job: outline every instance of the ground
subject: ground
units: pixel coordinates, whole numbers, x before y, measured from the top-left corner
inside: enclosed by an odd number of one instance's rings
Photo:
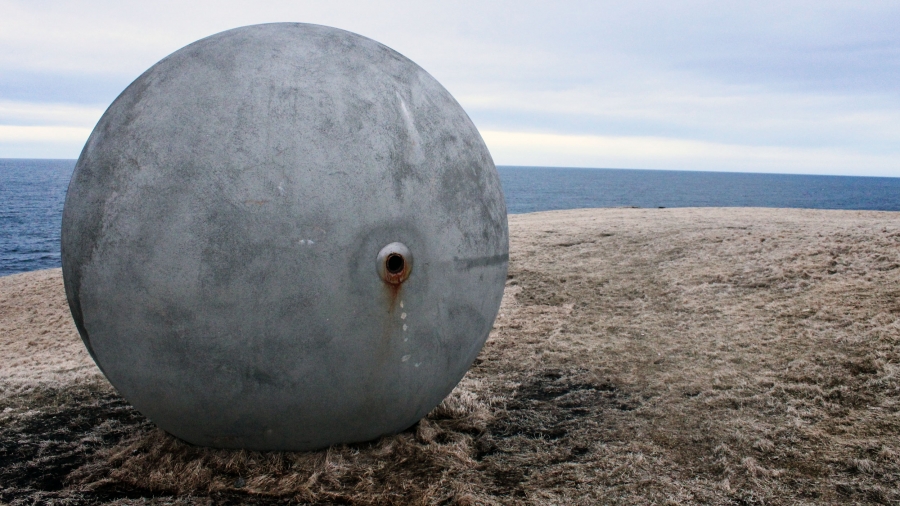
[[[824,504],[900,503],[900,213],[735,208],[731,209],[598,209],[510,215],[511,255],[506,294],[491,336],[473,367],[449,398],[418,424],[403,433],[374,442],[305,453],[266,453],[195,448],[160,431],[116,394],[86,355],[68,314],[58,269],[0,278],[0,503],[131,503],[536,504]]]

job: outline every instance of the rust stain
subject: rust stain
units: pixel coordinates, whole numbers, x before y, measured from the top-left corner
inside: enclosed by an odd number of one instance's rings
[[[402,283],[398,283],[394,284],[390,283],[385,283],[385,286],[388,297],[389,304],[388,305],[388,313],[393,313],[396,306],[398,300],[400,300],[400,295],[402,291]]]
[[[385,265],[382,271],[382,276],[389,300],[389,313],[393,312],[400,295],[404,281],[408,278],[411,273],[412,264],[408,261],[404,261],[403,257],[401,256],[392,254],[385,259]],[[402,262],[402,269],[392,272],[388,265],[393,256],[398,256]]]
[[[373,355],[374,369],[370,379],[370,388],[366,389],[365,398],[360,409],[364,413],[376,411],[384,404],[384,392],[391,380],[397,381],[396,368],[387,362],[393,356],[392,352],[397,348],[394,340],[402,324],[395,311],[398,305],[398,301],[402,300],[403,283],[408,277],[411,271],[410,262],[404,262],[404,267],[398,272],[393,273],[388,270],[386,265],[382,265],[380,271],[383,282],[383,291],[387,308],[382,326],[381,339],[377,344]]]
[[[404,281],[407,268],[396,273],[386,272],[384,281],[389,285],[394,286],[399,286]]]

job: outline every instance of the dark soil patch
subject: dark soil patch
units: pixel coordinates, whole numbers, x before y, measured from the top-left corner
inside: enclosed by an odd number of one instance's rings
[[[0,504],[102,504],[123,500],[137,500],[163,504],[213,504],[230,505],[297,504],[296,498],[262,496],[233,491],[219,491],[207,494],[172,495],[113,481],[84,491],[71,486],[70,473],[91,461],[98,451],[112,447],[128,439],[157,430],[153,424],[110,388],[61,390],[48,390],[29,395],[26,403],[31,409],[14,415],[0,422]],[[0,406],[0,411],[14,407]],[[196,448],[199,453],[206,449]]]
[[[611,381],[597,379],[584,370],[553,370],[541,371],[531,377],[512,394],[506,407],[475,442],[476,459],[483,463],[479,468],[493,480],[494,494],[524,495],[530,476],[540,474],[541,469],[559,464],[580,462],[591,457],[591,448],[598,440],[598,433],[585,429],[605,420],[608,424],[619,412],[636,410],[640,405],[640,401]],[[510,467],[504,464],[504,455],[523,455],[523,448],[529,448],[534,461],[525,466]]]
[[[496,437],[524,436],[533,439],[538,438],[552,440],[559,440],[565,438],[571,426],[578,426],[582,418],[595,418],[610,410],[631,411],[640,404],[634,399],[611,382],[585,379],[586,371],[568,371],[550,370],[539,374],[533,379],[519,388],[507,406],[506,414],[490,426],[489,432]],[[542,423],[536,424],[536,419]]]
[[[32,409],[6,419],[0,425],[0,501],[11,502],[29,496],[49,499],[55,494],[45,494],[62,490],[66,485],[66,478],[70,472],[87,462],[98,449],[115,444],[137,431],[151,426],[150,422],[113,391],[106,389],[73,389],[64,391],[44,391],[33,394],[30,404]]]

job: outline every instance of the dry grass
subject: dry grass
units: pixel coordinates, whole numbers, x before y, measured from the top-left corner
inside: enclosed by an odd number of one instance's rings
[[[341,446],[315,453],[258,453],[193,448],[159,431],[121,400],[92,368],[68,321],[58,270],[0,278],[0,353],[0,501],[137,502],[145,501],[241,503],[304,502],[354,504],[644,504],[649,503],[776,504],[900,503],[900,230],[900,215],[894,213],[748,209],[606,209],[511,215],[511,265],[506,297],[492,335],[474,367],[448,400],[410,431],[368,444]]]
[[[72,384],[101,380],[102,375],[86,352],[75,327],[65,299],[60,270],[56,269],[16,275],[0,277],[0,373],[0,398],[21,394],[36,388],[62,388]]]

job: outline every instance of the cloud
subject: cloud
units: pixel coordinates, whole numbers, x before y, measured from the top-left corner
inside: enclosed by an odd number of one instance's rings
[[[91,128],[87,127],[57,126],[22,126],[0,125],[0,157],[7,158],[64,158],[68,159],[77,157],[91,132]]]
[[[845,174],[849,168],[857,175],[882,176],[898,174],[897,157],[872,155],[827,148],[807,149],[790,147],[738,145],[659,137],[581,135],[569,135],[483,130],[482,135],[497,165],[524,165],[572,167],[663,169],[742,172],[800,173],[813,174]]]
[[[71,143],[84,143],[91,132],[91,128],[59,126],[18,126],[0,125],[0,143],[11,143],[15,142],[32,143],[46,143],[50,142]]]
[[[884,97],[867,95],[807,94],[801,95],[737,89],[721,86],[716,89],[702,89],[702,83],[692,86],[673,80],[668,90],[633,90],[629,92],[617,89],[585,88],[554,91],[514,90],[503,92],[488,90],[479,94],[462,94],[457,97],[480,127],[495,130],[537,131],[546,133],[663,136],[737,144],[761,144],[806,147],[839,147],[852,150],[900,154],[900,108]]]
[[[532,0],[440,3],[401,1],[261,1],[251,4],[231,0],[134,2],[124,1],[60,2],[0,0],[0,101],[60,108],[60,113],[0,113],[0,125],[67,127],[80,113],[66,107],[104,108],[140,73],[166,55],[195,40],[228,28],[263,22],[296,21],[337,26],[378,40],[416,61],[454,94],[482,131],[598,139],[618,138],[659,139],[710,146],[737,146],[748,151],[744,169],[795,172],[835,166],[840,159],[846,173],[889,170],[898,177],[900,156],[900,31],[900,4],[893,2],[820,2],[726,3],[702,0],[625,2],[603,1],[540,2]],[[542,153],[509,144],[497,158],[537,165],[572,165],[572,154],[549,140]],[[673,148],[672,168],[714,167],[730,158],[711,148],[696,150],[690,161]],[[618,167],[639,167],[648,159],[638,151],[614,157]],[[11,144],[4,144],[0,156],[9,156]],[[740,157],[725,165],[738,167]]]
[[[54,104],[21,102],[0,100],[0,157],[13,158],[73,158],[77,157],[96,123],[104,112],[104,108],[69,104]]]
[[[0,100],[0,125],[9,126],[34,126],[47,125],[92,128],[97,122],[105,110],[101,107],[68,104],[44,103],[36,103],[9,101]]]

